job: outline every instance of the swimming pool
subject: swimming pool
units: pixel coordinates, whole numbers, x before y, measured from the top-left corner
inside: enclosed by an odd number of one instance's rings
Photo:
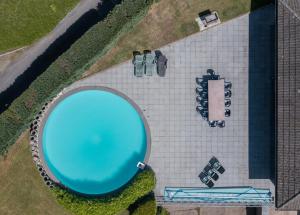
[[[40,141],[42,151],[43,161],[53,179],[66,187],[78,193],[95,195],[104,194],[116,190],[125,184],[137,173],[138,169],[136,165],[139,161],[144,162],[146,157],[147,147],[149,140],[146,123],[141,111],[131,100],[124,95],[116,91],[105,88],[99,89],[82,89],[78,91],[69,93],[61,98],[51,107],[42,127]]]

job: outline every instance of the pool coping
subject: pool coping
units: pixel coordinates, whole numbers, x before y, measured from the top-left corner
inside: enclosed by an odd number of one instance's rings
[[[83,86],[68,90],[64,92],[65,88],[61,93],[59,93],[57,98],[50,103],[48,108],[45,111],[44,115],[41,120],[38,129],[38,147],[40,160],[43,168],[52,181],[64,187],[77,193],[79,193],[66,186],[58,180],[46,164],[42,144],[43,130],[49,116],[57,105],[64,99],[69,96],[78,92],[85,90],[99,90],[106,91],[112,93],[121,97],[131,104],[138,113],[142,120],[146,131],[146,144],[147,144],[145,157],[143,161],[147,165],[149,160],[151,149],[151,134],[149,125],[145,117],[141,108],[129,97],[125,94],[119,91],[109,87],[99,86],[95,86],[89,85],[91,86]],[[128,182],[116,189],[117,190],[119,189],[128,183]],[[81,193],[87,195],[95,195],[93,194],[87,194]],[[98,195],[103,195],[102,193]],[[131,178],[129,181],[133,179]]]

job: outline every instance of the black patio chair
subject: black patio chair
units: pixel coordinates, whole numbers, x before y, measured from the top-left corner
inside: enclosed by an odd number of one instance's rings
[[[230,109],[225,109],[225,117],[230,117],[231,115],[231,113]]]
[[[231,100],[227,99],[225,101],[225,107],[230,107],[231,105]]]
[[[216,157],[212,157],[209,162],[209,163],[213,169],[214,169],[220,173],[221,174],[223,174],[225,171],[225,169],[220,163]]]
[[[208,101],[204,99],[203,99],[199,96],[197,96],[196,99],[197,103],[204,109],[207,109],[208,107]]]
[[[217,124],[218,127],[223,128],[225,127],[225,121],[218,121]]]
[[[196,83],[199,85],[201,85],[202,81],[203,83],[203,78],[196,77]]]
[[[197,106],[196,109],[197,112],[201,114],[200,115],[204,118],[207,119],[208,115],[208,111],[207,110],[202,108],[201,106]]]
[[[201,113],[200,113],[202,117],[206,120],[207,120],[208,116],[208,111],[204,110],[203,109]]]
[[[202,96],[206,94],[206,98],[208,94],[206,90],[202,88],[198,87],[196,89],[196,94],[200,96]]]
[[[202,171],[199,175],[198,177],[199,177],[202,182],[203,183],[210,188],[212,188],[214,185],[213,181],[208,176],[205,172]]]
[[[232,96],[232,92],[229,90],[227,91],[225,91],[225,98],[230,98]]]
[[[212,127],[216,127],[217,126],[217,122],[215,121],[208,121],[209,126]]]
[[[201,98],[207,100],[208,98],[208,93],[205,91],[201,91],[199,95]]]
[[[230,82],[225,82],[225,88],[226,90],[230,90],[232,87],[232,83]]]
[[[217,181],[219,178],[218,174],[217,174],[210,164],[209,164],[205,166],[204,170],[207,175],[214,180]]]

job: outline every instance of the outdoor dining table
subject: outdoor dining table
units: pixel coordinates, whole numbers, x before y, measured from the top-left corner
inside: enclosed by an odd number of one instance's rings
[[[208,117],[209,121],[221,121],[225,119],[225,106],[224,102],[225,98],[224,91],[224,79],[220,79],[218,80],[208,80]]]

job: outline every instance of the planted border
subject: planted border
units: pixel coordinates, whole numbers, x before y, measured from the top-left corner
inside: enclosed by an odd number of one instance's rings
[[[123,0],[121,4],[115,6],[105,19],[95,25],[89,30],[63,54],[43,73],[34,81],[26,91],[12,103],[10,107],[0,115],[0,154],[7,152],[7,148],[14,143],[19,135],[27,128],[29,123],[33,118],[34,114],[41,108],[43,104],[62,90],[66,86],[79,79],[85,70],[108,51],[122,35],[132,29],[134,25],[138,23],[145,15],[154,0]]]
[[[53,189],[53,192],[56,197],[57,201],[67,209],[76,215],[99,215],[97,214],[106,215],[113,215],[126,209],[135,201],[151,192],[154,188],[155,184],[155,179],[154,172],[150,169],[145,169],[145,170],[137,174],[131,183],[126,186],[126,188],[118,193],[114,195],[109,195],[104,197],[94,198],[85,198],[69,192],[66,190],[59,188]],[[155,202],[150,203],[155,205]],[[153,210],[156,211],[155,207]]]

